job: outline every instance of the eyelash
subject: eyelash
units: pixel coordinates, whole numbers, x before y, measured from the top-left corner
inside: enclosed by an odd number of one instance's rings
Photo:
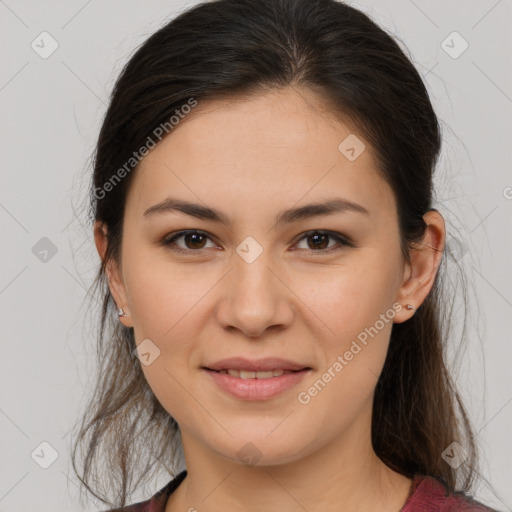
[[[336,250],[340,250],[344,247],[355,247],[354,243],[348,239],[334,232],[319,230],[312,230],[303,234],[303,236],[295,243],[297,244],[314,234],[324,235],[337,240],[341,246],[336,246],[325,249],[313,250],[310,249],[305,251],[311,254],[317,253],[324,254],[329,253]],[[205,249],[184,249],[175,245],[176,240],[188,234],[196,234],[203,235],[210,239],[212,238],[206,232],[198,230],[185,230],[177,233],[170,238],[166,238],[162,240],[162,245],[169,247],[172,251],[183,254],[198,253]]]

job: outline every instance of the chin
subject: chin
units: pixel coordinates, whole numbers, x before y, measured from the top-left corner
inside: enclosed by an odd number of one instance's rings
[[[268,431],[263,434],[252,434],[249,430],[244,438],[230,438],[227,442],[227,446],[221,446],[217,445],[212,447],[218,454],[225,458],[238,463],[244,466],[252,467],[277,466],[295,462],[303,457],[307,446],[311,446],[301,435],[299,439],[287,434],[286,436],[274,434],[268,435]],[[304,447],[301,447],[299,441],[304,442]]]

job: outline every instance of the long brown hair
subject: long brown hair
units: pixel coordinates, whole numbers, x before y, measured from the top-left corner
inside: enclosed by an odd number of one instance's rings
[[[99,294],[102,301],[97,350],[98,358],[97,383],[81,422],[72,453],[73,468],[88,490],[105,503],[122,507],[142,481],[148,481],[162,463],[172,475],[182,460],[179,428],[149,388],[136,357],[133,330],[119,324],[105,274],[106,262],[112,260],[119,262],[125,200],[138,164],[132,157],[170,116],[188,102],[255,93],[285,86],[315,90],[337,114],[352,121],[371,144],[379,163],[379,170],[393,190],[397,203],[402,254],[407,261],[411,247],[422,239],[426,226],[422,216],[432,208],[433,176],[441,146],[440,126],[421,77],[395,40],[361,11],[336,0],[221,0],[199,4],[179,15],[146,40],[125,65],[114,87],[95,149],[93,181],[90,193],[90,221],[101,221],[108,227],[108,247],[90,294]],[[387,358],[376,387],[373,406],[372,439],[375,452],[388,466],[408,477],[418,473],[440,477],[451,490],[470,491],[475,472],[477,457],[472,427],[446,364],[446,346],[449,336],[451,299],[442,289],[445,255],[431,292],[409,321],[393,325]],[[467,459],[457,468],[451,467],[441,455],[452,442],[458,442],[467,451]]]

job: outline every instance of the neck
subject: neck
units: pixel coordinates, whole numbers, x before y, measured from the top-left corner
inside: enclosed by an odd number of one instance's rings
[[[361,441],[361,432],[354,428],[354,432],[343,436],[300,458],[295,455],[293,461],[284,464],[249,467],[213,453],[182,431],[182,438],[188,475],[168,500],[166,512],[204,510],[236,510],[240,512],[248,512],[256,510],[263,512],[294,512],[298,510],[331,512],[367,510],[378,510],[382,512],[398,512],[404,504],[409,494],[412,481],[388,468],[376,455],[371,445],[369,428],[363,435],[366,442]]]

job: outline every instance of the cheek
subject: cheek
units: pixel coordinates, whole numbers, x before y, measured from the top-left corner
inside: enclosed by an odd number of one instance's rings
[[[206,299],[208,291],[212,289],[218,280],[215,276],[192,271],[192,264],[187,268],[180,268],[171,265],[162,258],[147,258],[142,250],[134,250],[123,262],[125,273],[125,280],[130,309],[134,322],[134,332],[136,343],[140,344],[147,339],[151,340],[150,349],[158,356],[148,365],[141,364],[146,380],[157,397],[168,411],[172,414],[176,412],[178,417],[183,413],[178,405],[191,400],[181,385],[188,380],[189,367],[194,365],[194,349],[203,327],[201,322],[208,318],[203,308],[208,304]]]
[[[193,272],[192,267],[172,265],[163,258],[144,258],[143,254],[139,257],[135,251],[127,261],[126,267],[127,271],[125,280],[130,307],[134,321],[134,327],[137,341],[141,336],[148,337],[154,337],[163,341],[181,331],[186,324],[189,316],[194,316],[196,307],[201,305],[201,300],[215,285],[215,276],[204,273]]]
[[[198,414],[194,406],[185,409],[182,404],[191,402],[189,386],[191,375],[191,368],[194,364],[194,349],[197,345],[198,334],[202,328],[198,320],[204,304],[200,299],[205,295],[207,283],[203,281],[196,286],[192,286],[190,276],[186,279],[169,272],[169,267],[165,273],[154,267],[140,268],[136,278],[132,276],[130,284],[130,291],[133,310],[135,339],[138,344],[147,339],[154,343],[158,356],[148,365],[141,364],[141,368],[150,387],[157,398],[170,415],[183,426],[194,423],[192,418]],[[201,394],[193,392],[194,397]]]
[[[358,258],[356,263],[335,269],[330,269],[323,275],[317,274],[315,278],[301,281],[302,285],[298,285],[297,292],[306,306],[303,310],[310,317],[316,328],[318,335],[318,346],[321,353],[322,364],[320,381],[316,387],[323,390],[315,400],[316,405],[320,407],[335,403],[347,409],[356,409],[366,402],[372,394],[386,358],[395,311],[392,306],[396,276],[389,262],[379,267],[376,263],[377,258],[368,253]]]
[[[356,336],[361,330],[372,325],[391,307],[395,291],[396,272],[392,269],[385,266],[373,264],[372,258],[367,258],[362,253],[355,263],[337,268],[329,268],[323,273],[310,274],[309,278],[301,277],[294,285],[294,291],[308,309],[316,315],[316,323],[324,324],[325,330],[336,338],[346,340],[352,336]]]

